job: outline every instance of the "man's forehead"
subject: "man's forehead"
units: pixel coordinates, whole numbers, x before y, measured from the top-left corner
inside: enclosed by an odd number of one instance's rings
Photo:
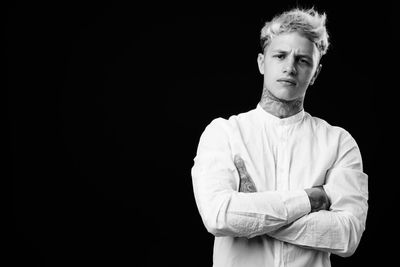
[[[292,33],[287,33],[275,36],[271,41],[269,46],[269,50],[279,52],[289,52],[293,51],[300,54],[306,54],[311,56],[318,50],[315,44],[305,37],[296,32]]]

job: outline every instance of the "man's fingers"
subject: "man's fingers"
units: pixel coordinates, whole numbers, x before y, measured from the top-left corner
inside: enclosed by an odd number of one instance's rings
[[[244,178],[249,176],[248,175],[243,159],[238,155],[235,155],[234,158],[234,163],[239,173],[240,178]]]
[[[314,212],[322,210],[329,210],[330,208],[330,201],[323,187],[324,186],[315,186],[309,189],[305,189],[308,196],[309,196],[311,205],[312,207],[312,211]]]

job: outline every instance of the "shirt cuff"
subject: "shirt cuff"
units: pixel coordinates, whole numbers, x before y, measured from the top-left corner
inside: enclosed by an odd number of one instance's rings
[[[303,190],[297,190],[293,191],[288,191],[283,193],[283,202],[285,206],[287,211],[287,215],[288,223],[290,223],[307,214],[311,212],[311,206],[307,193]]]

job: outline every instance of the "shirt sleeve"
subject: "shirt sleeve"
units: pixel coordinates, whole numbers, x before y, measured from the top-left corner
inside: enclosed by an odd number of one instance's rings
[[[217,118],[205,130],[201,136],[192,171],[192,179],[195,198],[200,215],[207,230],[215,236],[252,237],[268,233],[292,222],[310,212],[310,205],[308,197],[304,190],[283,192],[270,191],[266,192],[246,193],[238,192],[239,177],[233,162],[233,156],[230,148],[229,131],[226,126],[226,121]]]
[[[362,161],[359,149],[353,138],[346,132],[339,150],[338,157],[334,165],[327,173],[324,188],[331,202],[330,210],[311,213],[290,224],[275,231],[268,234],[277,239],[294,244],[330,252],[344,257],[352,255],[355,251],[360,241],[362,235],[365,229],[368,206],[368,176],[363,172]]]

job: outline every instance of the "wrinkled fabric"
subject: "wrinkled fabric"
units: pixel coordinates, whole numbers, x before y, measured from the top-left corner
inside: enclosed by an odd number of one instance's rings
[[[206,128],[201,136],[192,170],[193,189],[198,209],[206,229],[215,236],[213,259],[214,266],[285,266],[289,267],[308,266],[330,266],[330,253],[348,257],[353,254],[359,243],[365,227],[368,205],[368,177],[363,171],[362,161],[359,149],[355,141],[347,131],[339,127],[332,126],[325,121],[302,111],[288,118],[280,119],[264,111],[258,104],[254,110],[225,119],[219,118],[212,121]],[[308,197],[304,189],[322,184],[332,204],[329,211],[310,212],[311,208]],[[238,155],[244,160],[246,168],[254,182],[257,189],[255,193],[239,193],[239,175],[233,162],[234,155]]]

